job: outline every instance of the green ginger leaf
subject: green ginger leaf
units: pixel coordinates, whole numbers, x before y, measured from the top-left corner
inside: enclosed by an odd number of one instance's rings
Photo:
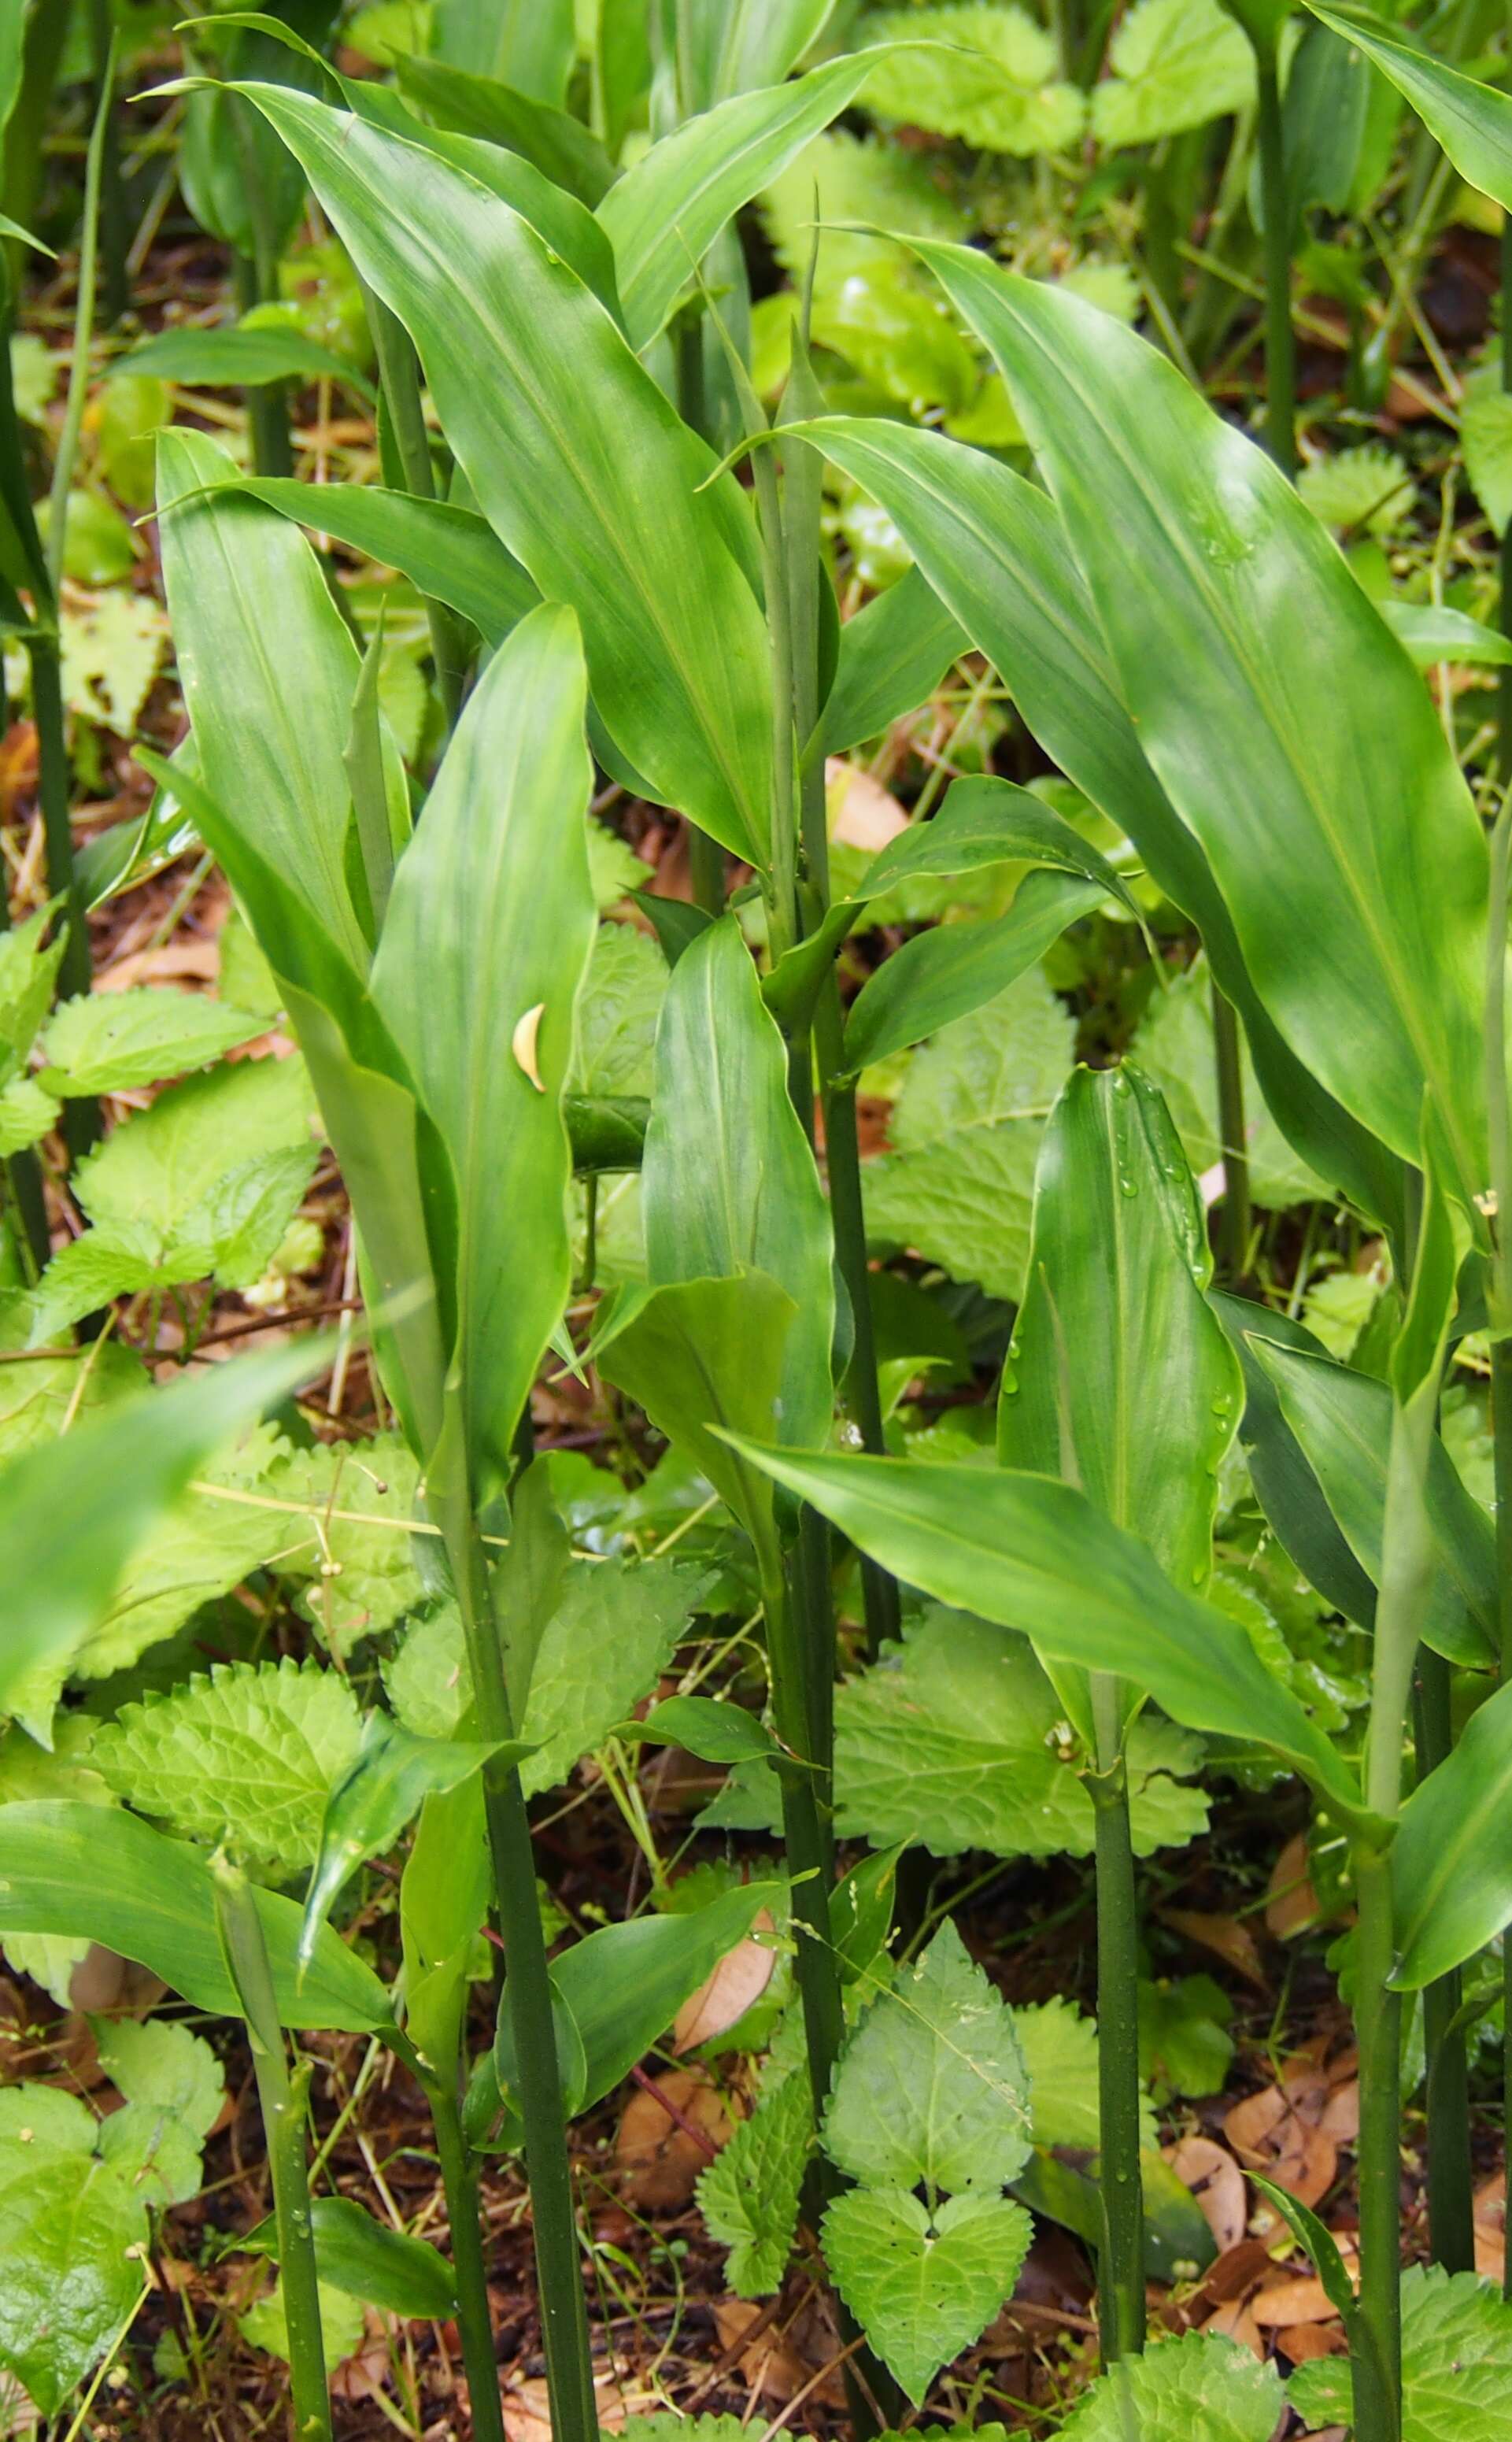
[[[125,1705],[115,1722],[101,1725],[90,1759],[118,1796],[179,1832],[209,1842],[226,1838],[245,1860],[288,1873],[316,1862],[328,1793],[355,1759],[361,1735],[357,1705],[343,1679],[321,1665],[285,1659],[278,1663],[220,1665],[173,1694]]]
[[[919,1960],[899,1968],[889,1988],[875,2001],[846,2047],[823,2120],[824,2147],[843,2171],[869,2187],[926,2185],[932,2192],[1002,2187],[1021,2169],[1030,2151],[1028,2076],[1011,2014],[947,1921]]]
[[[1068,2442],[1122,2442],[1132,2428],[1144,2442],[1269,2442],[1284,2401],[1275,2365],[1258,2362],[1248,2350],[1222,2337],[1193,2333],[1160,2343],[1100,2378],[1084,2396],[1063,2430]]]
[[[997,2195],[975,2192],[944,2198],[931,2214],[918,2197],[905,2189],[855,2189],[842,2195],[826,2210],[821,2230],[825,2257],[841,2295],[860,2321],[869,2341],[913,2401],[920,2403],[937,2373],[979,2336],[1014,2287],[1033,2229],[1025,2209]]]
[[[1488,2283],[1470,2271],[1451,2276],[1438,2267],[1413,2267],[1402,2276],[1403,2442],[1507,2442],[1512,2435],[1512,2388],[1507,2379],[1512,2359],[1512,2308]],[[1308,2430],[1351,2422],[1354,2392],[1348,2360],[1320,2359],[1295,2370],[1285,2395]]]
[[[120,2329],[144,2285],[142,2260],[149,2232],[145,2202],[118,2172],[95,2153],[99,2124],[82,2102],[45,2086],[20,2085],[0,2092],[0,2250],[7,2274],[0,2290],[0,2364],[22,2383],[43,2416],[50,2417]]]
[[[1019,1298],[1029,1248],[1034,1169],[1046,1116],[1070,1064],[1073,1030],[1070,1016],[1037,972],[1029,972],[983,1008],[946,1026],[909,1060],[890,1124],[892,1150],[867,1162],[865,1172],[867,1234],[876,1247],[906,1247],[960,1280],[976,1282],[993,1296]]]
[[[228,1050],[264,1030],[264,1020],[198,993],[143,986],[124,991],[82,994],[60,1005],[46,1031],[44,1083],[65,1094],[86,1095],[125,1090],[208,1066]]]
[[[599,927],[577,1008],[576,1043],[566,1090],[571,1094],[605,1097],[650,1095],[656,1025],[667,984],[667,962],[655,942],[630,925],[606,922]]]
[[[1109,50],[1110,75],[1095,86],[1091,102],[1092,129],[1099,141],[1111,149],[1153,142],[1245,107],[1254,99],[1255,78],[1252,49],[1237,22],[1214,0],[1138,0],[1120,25]]]
[[[928,37],[977,57],[953,57],[912,51],[884,63],[869,78],[863,96],[865,106],[880,115],[960,139],[982,149],[1024,157],[1070,144],[1081,133],[1086,108],[1079,88],[1057,79],[1057,50],[1052,37],[1021,7],[986,0],[952,0],[952,4],[931,9],[888,11],[866,18],[862,33],[867,43]]]

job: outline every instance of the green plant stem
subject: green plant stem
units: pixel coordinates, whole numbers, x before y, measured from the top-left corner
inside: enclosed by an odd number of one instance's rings
[[[1512,832],[1512,670],[1501,673],[1501,777],[1504,795],[1492,838],[1486,956],[1485,1048],[1489,1167],[1494,1250],[1490,1267],[1489,1321],[1500,1674],[1503,1686],[1512,1680],[1512,1120],[1509,1116],[1505,1033],[1505,953]],[[1503,2093],[1512,2097],[1512,1941],[1503,1941]],[[1503,386],[1512,390],[1512,335],[1505,319],[1512,301],[1512,222],[1503,228]],[[1503,540],[1501,617],[1503,633],[1512,634],[1512,532]],[[1503,2293],[1512,2302],[1512,2254],[1509,2251]]]
[[[1220,1147],[1226,1185],[1220,1220],[1219,1250],[1226,1277],[1230,1285],[1239,1283],[1246,1275],[1252,1221],[1240,1031],[1232,1005],[1214,984],[1212,988],[1212,1024],[1216,1068]]]
[[[1291,319],[1290,215],[1276,51],[1273,45],[1256,48],[1257,88],[1257,129],[1265,221],[1266,445],[1274,461],[1290,479],[1296,472],[1295,411],[1296,398],[1295,343]]]
[[[886,1453],[867,1261],[854,1081],[838,1079],[835,1045],[840,1030],[838,995],[831,978],[820,1002],[818,1038],[831,1216],[837,1261],[851,1305],[853,1345],[845,1386],[864,1449],[876,1456]],[[896,1580],[875,1561],[861,1558],[862,1591],[868,1649],[874,1659],[884,1642],[898,1639],[902,1608]]]
[[[332,2430],[308,2183],[305,2133],[308,2071],[290,2073],[264,1933],[253,1888],[240,1870],[219,1856],[214,1862],[217,1916],[223,1950],[247,2022],[274,2197],[281,2286],[286,2324],[296,2442],[330,2442]]]
[[[383,301],[369,293],[368,304],[384,399],[408,489],[421,499],[435,497],[434,470],[425,421],[419,359],[408,331]],[[469,656],[464,625],[446,605],[423,595],[438,689],[448,731],[454,725],[460,710]]]
[[[598,2442],[598,2423],[549,1969],[537,1899],[530,1826],[519,1769],[493,1759],[483,1770],[484,1802],[505,1970],[504,1996],[519,2070],[519,2106],[524,2133],[553,2442]],[[465,1493],[458,1490],[441,1503],[440,1522],[459,1603],[481,1740],[501,1746],[514,1739],[514,1727],[483,1551]]]
[[[1501,1681],[1504,1685],[1512,1680],[1512,1339],[1495,1339],[1491,1353],[1491,1388]],[[1512,2097],[1512,1941],[1504,1941],[1503,1955],[1503,2093]],[[1510,2250],[1503,2278],[1503,2294],[1512,2302],[1512,2253]]]
[[[1098,1769],[1087,1777],[1094,1807],[1098,1983],[1100,2180],[1104,2233],[1099,2287],[1101,2353],[1106,2365],[1143,2350],[1145,2332],[1144,2219],[1140,2155],[1138,2000],[1139,1926],[1126,1767],[1123,1754],[1118,1685],[1101,1674],[1092,1681],[1092,1705],[1097,1733]]]
[[[46,548],[48,581],[55,603],[60,592],[65,548],[68,508],[88,388],[95,309],[96,276],[102,173],[114,79],[115,45],[109,43],[101,90],[87,151],[75,318],[65,405],[49,493],[48,527]]]
[[[64,997],[89,993],[92,975],[87,916],[74,861],[70,811],[71,776],[66,737],[59,636],[55,628],[39,626],[27,639],[39,760],[39,793],[49,894],[61,898],[68,935],[58,973],[59,993]],[[63,1131],[71,1159],[81,1158],[100,1138],[100,1107],[94,1097],[70,1098],[64,1104]]]
[[[254,472],[261,477],[289,478],[294,474],[294,461],[288,423],[286,386],[282,381],[247,385],[244,392],[251,441]],[[262,301],[256,264],[250,258],[238,254],[233,266],[240,310],[244,313]]]
[[[498,2362],[493,2334],[480,2211],[480,2161],[464,2140],[457,2096],[440,2079],[425,2079],[432,2118],[447,2214],[458,2309],[458,2324],[467,2378],[471,2429],[475,2442],[503,2442],[504,2433]]]
[[[1374,2442],[1400,2442],[1400,2042],[1401,2002],[1386,1982],[1394,1961],[1392,1881],[1389,1850],[1356,1854],[1356,1881],[1358,1915],[1356,2023],[1360,2063],[1360,2119],[1358,2178],[1361,2283],[1351,2332],[1355,2387],[1355,2431]]]
[[[1469,2142],[1466,2031],[1459,2020],[1463,1982],[1458,1968],[1428,1985],[1424,1994],[1427,2067],[1427,2157],[1430,2232],[1432,2259],[1450,2272],[1474,2271],[1473,2185]],[[1419,1648],[1414,1712],[1417,1771],[1420,1781],[1450,1754],[1453,1745],[1448,1663],[1426,1645]]]
[[[121,168],[110,0],[91,0],[91,58],[100,91],[98,109],[103,131],[101,168],[101,203],[100,222],[103,260],[103,301],[106,318],[113,324],[121,320],[131,302],[127,260],[129,242]]]

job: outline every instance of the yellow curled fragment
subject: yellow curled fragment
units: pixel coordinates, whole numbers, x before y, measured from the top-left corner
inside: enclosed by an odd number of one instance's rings
[[[512,1050],[516,1061],[538,1092],[545,1092],[537,1063],[537,1046],[540,1022],[545,1005],[542,1001],[526,1011],[518,1021],[512,1036]]]

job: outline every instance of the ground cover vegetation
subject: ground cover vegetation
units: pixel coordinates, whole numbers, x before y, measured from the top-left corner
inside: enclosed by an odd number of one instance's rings
[[[1512,1832],[1512,1144],[1505,1021],[1512,766],[1512,102],[1506,10],[1199,0],[858,7],[846,0],[310,0],[180,20],[154,0],[0,5],[4,930],[0,930],[0,2420],[11,2434],[733,2441],[740,2433],[1507,2442],[1512,2310],[1503,2232]]]

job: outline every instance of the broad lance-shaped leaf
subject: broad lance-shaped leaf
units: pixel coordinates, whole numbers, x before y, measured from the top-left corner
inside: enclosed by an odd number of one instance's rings
[[[773,1539],[773,1489],[767,1477],[723,1432],[761,1441],[781,1431],[785,1350],[799,1310],[786,1289],[764,1273],[749,1272],[735,1277],[687,1281],[656,1288],[630,1287],[617,1292],[590,1352],[604,1378],[628,1392],[669,1440],[688,1454],[745,1527],[759,1552],[771,1553]]]
[[[155,1973],[194,2008],[226,2016],[241,2015],[241,2006],[222,1952],[215,1909],[215,1888],[206,1850],[163,1836],[132,1813],[60,1799],[0,1806],[0,1940],[9,1934],[46,1934],[99,1942]],[[321,1929],[307,1969],[301,1976],[298,1955],[301,1915],[296,1903],[260,1889],[255,1896],[270,1958],[281,2024],[362,2032],[392,2027],[392,2003],[378,1977],[327,1927]]]
[[[1266,453],[1213,411],[1167,358],[1107,316],[1049,285],[1005,273],[968,248],[920,246],[954,305],[995,355],[1066,525],[1150,766],[1208,854],[1255,989],[1289,1043],[1343,1105],[1409,1162],[1419,1158],[1424,1085],[1433,1090],[1449,1138],[1460,1200],[1470,1206],[1487,1175],[1479,1048],[1487,864],[1483,829],[1430,700],[1321,527]]]
[[[1170,1584],[1146,1546],[1106,1518],[1074,1486],[1034,1474],[865,1456],[782,1452],[743,1443],[742,1456],[826,1515],[863,1550],[900,1578],[940,1600],[1027,1633],[1046,1656],[1125,1679],[1150,1695],[1178,1722],[1272,1750],[1308,1779],[1348,1821],[1363,1817],[1361,1795],[1347,1768],[1295,1698],[1269,1674],[1242,1630],[1213,1606]]]
[[[1240,1433],[1255,1492],[1276,1540],[1304,1576],[1339,1612],[1367,1627],[1374,1624],[1375,1590],[1339,1527],[1316,1476],[1282,1411],[1277,1386],[1259,1358],[1259,1338],[1318,1356],[1325,1354],[1312,1333],[1284,1314],[1214,1289],[1209,1296],[1241,1363],[1245,1381],[1245,1405]]]
[[[876,54],[848,52],[793,82],[736,93],[665,136],[630,166],[599,205],[597,217],[612,243],[627,329],[632,345],[643,350],[655,337],[681,290],[725,223],[780,173],[798,152],[848,106],[875,68]],[[888,54],[911,46],[888,45]]]
[[[228,808],[247,808],[261,852],[273,862],[339,951],[361,973],[370,953],[349,889],[345,859],[352,803],[343,758],[360,665],[358,652],[308,545],[294,527],[255,508],[233,488],[237,469],[209,436],[176,428],[157,436],[157,501],[165,588],[200,779],[210,795]]]
[[[832,1408],[829,1358],[834,1309],[833,1259],[829,1210],[810,1146],[789,1095],[786,1052],[779,1030],[763,1005],[756,972],[734,917],[707,928],[679,959],[666,989],[657,1031],[653,1096],[642,1172],[647,1273],[655,1286],[751,1273],[777,1282],[796,1306],[803,1327],[789,1335],[782,1372],[778,1432],[781,1440],[801,1446],[825,1438]]]
[[[1055,1105],[1040,1150],[1028,1285],[1004,1369],[997,1412],[997,1453],[1004,1466],[1077,1482],[1106,1517],[1147,1542],[1167,1576],[1180,1588],[1204,1586],[1210,1575],[1218,1468],[1237,1427],[1243,1390],[1238,1365],[1203,1293],[1212,1270],[1202,1207],[1162,1097],[1128,1066],[1099,1072],[1078,1068]]]
[[[1357,1562],[1375,1586],[1379,1577],[1388,1490],[1393,1399],[1388,1385],[1325,1357],[1284,1346],[1267,1336],[1264,1323],[1250,1339],[1255,1358],[1275,1386],[1284,1420],[1293,1434]],[[1493,1523],[1466,1486],[1440,1437],[1430,1440],[1425,1499],[1434,1550],[1433,1572],[1420,1624],[1422,1641],[1449,1659],[1469,1668],[1489,1667],[1497,1651],[1497,1572]]]
[[[1284,1040],[1251,983],[1231,920],[1201,845],[1177,813],[1148,764],[1108,656],[1107,645],[1054,505],[1046,494],[991,456],[934,432],[877,419],[828,418],[803,428],[803,435],[886,508],[937,595],[1002,674],[1031,732],[1068,777],[1128,834],[1159,887],[1198,924],[1219,984],[1242,1014],[1268,1106],[1317,1175],[1339,1183],[1364,1211],[1391,1222],[1401,1204],[1401,1164],[1329,1095]]]
[[[427,1456],[441,1431],[443,1380],[452,1334],[436,1288],[455,1276],[455,1188],[402,1059],[360,974],[262,845],[258,806],[238,789],[235,819],[188,769],[167,765],[144,747],[137,757],[161,784],[173,784],[202,836],[224,866],[273,971],[305,1057],[360,1230],[364,1293],[385,1382],[412,1449]]]
[[[450,2267],[432,2244],[379,2223],[351,2197],[328,2194],[312,2199],[310,2216],[320,2283],[394,2314],[414,2318],[444,2319],[456,2313],[455,2286]],[[279,2259],[276,2217],[272,2215],[233,2242],[236,2251]]]
[[[425,594],[443,601],[473,622],[488,644],[497,645],[540,600],[538,589],[480,514],[455,504],[359,483],[313,484],[296,479],[236,476],[235,488],[297,523],[330,536],[387,566],[402,571]]]
[[[1325,8],[1305,0],[1313,14],[1363,54],[1407,99],[1465,181],[1512,210],[1512,98],[1397,38],[1397,30],[1360,9]]]
[[[763,861],[770,824],[772,745],[767,637],[757,599],[755,521],[733,476],[699,490],[716,466],[712,452],[681,422],[600,303],[520,214],[424,146],[282,88],[256,84],[246,91],[294,151],[363,277],[411,333],[442,423],[485,516],[549,600],[569,603],[581,618],[593,698],[614,741],[659,793],[745,859]]]
[[[835,0],[692,0],[686,10],[690,79],[688,107],[702,110],[732,95],[779,82],[812,46],[834,12]]]
[[[306,1893],[300,1948],[301,1962],[312,1955],[323,1921],[340,1889],[364,1860],[389,1849],[428,1795],[451,1792],[497,1754],[505,1767],[517,1764],[530,1749],[521,1741],[493,1746],[460,1740],[418,1738],[385,1713],[375,1712],[364,1722],[360,1750],[327,1799],[321,1829],[319,1850]]]
[[[805,747],[806,757],[818,751],[837,755],[879,734],[892,721],[923,704],[960,653],[970,648],[971,640],[954,612],[947,609],[916,565],[841,626],[835,676],[814,739]]]
[[[1449,1756],[1419,1786],[1404,1807],[1392,1853],[1397,1964],[1392,1981],[1405,1990],[1418,1989],[1471,1958],[1512,1923],[1512,1844],[1506,1833],[1512,1814],[1512,1686],[1503,1686],[1472,1714]]]
[[[701,1907],[680,1913],[651,1914],[599,1929],[552,1960],[551,1978],[558,2010],[575,2034],[582,2086],[571,2102],[574,2111],[585,2109],[613,2088],[672,2022],[683,2001],[704,1982],[726,1954],[748,1936],[764,1909],[774,1916],[787,1905],[787,1886],[767,1880],[739,1886]],[[516,2080],[513,2038],[507,2013],[500,2013],[494,2056],[500,2087],[507,2096]]]
[[[1058,871],[1041,871],[1026,877],[1008,913],[999,918],[931,927],[908,940],[878,968],[852,1003],[844,1036],[845,1066],[852,1073],[933,1033],[945,1025],[983,1008],[1030,968],[1071,923],[1091,911],[1107,895],[1102,885]]]
[[[620,173],[601,142],[566,112],[501,82],[438,60],[401,55],[393,63],[399,88],[406,99],[424,109],[435,124],[481,138],[521,155],[557,185],[593,210]]]
[[[323,1342],[306,1342],[246,1358],[73,1428],[65,1436],[29,1450],[0,1474],[0,1564],[9,1592],[7,1624],[0,1650],[0,1713],[13,1710],[13,1699],[34,1672],[63,1667],[97,1628],[131,1558],[155,1533],[190,1481],[228,1440],[267,1408],[319,1371],[329,1351]]]
[[[862,902],[887,893],[900,882],[917,876],[954,877],[1017,861],[1098,883],[1103,892],[1137,912],[1122,880],[1084,837],[1031,792],[996,777],[958,778],[950,788],[937,814],[903,830],[875,856],[852,893]]]
[[[456,1350],[471,1468],[509,1469],[512,1440],[535,1369],[565,1303],[572,1275],[566,1203],[572,1158],[559,1102],[572,1057],[575,1002],[596,930],[585,820],[592,775],[584,736],[586,679],[577,625],[570,610],[543,605],[501,647],[465,709],[414,837],[399,862],[372,987],[449,1158],[457,1192]]]

